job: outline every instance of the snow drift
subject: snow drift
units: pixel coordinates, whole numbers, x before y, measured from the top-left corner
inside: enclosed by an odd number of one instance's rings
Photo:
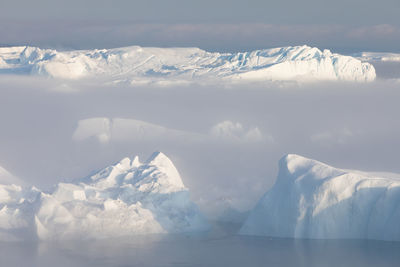
[[[134,46],[113,49],[66,51],[62,52],[50,49],[42,49],[34,47],[16,47],[0,48],[0,73],[21,73],[46,76],[65,79],[78,79],[94,77],[105,81],[129,83],[135,85],[154,83],[162,85],[173,83],[181,83],[209,81],[256,81],[289,80],[316,81],[320,80],[365,81],[371,81],[376,78],[375,69],[371,64],[362,62],[355,58],[332,53],[328,50],[321,51],[317,47],[301,46],[276,48],[237,53],[212,53],[196,48],[146,48]]]
[[[240,231],[241,234],[297,238],[337,239],[342,238],[361,239],[400,240],[400,180],[392,175],[367,173],[337,169],[317,161],[309,159],[296,155],[287,155],[280,160],[278,178],[272,189],[263,196],[246,221]]]
[[[25,189],[17,185],[0,185],[0,239],[15,240],[23,239],[29,236],[43,240],[88,239],[126,236],[138,234],[159,233],[172,233],[202,231],[209,229],[205,219],[196,206],[190,199],[188,190],[184,185],[178,172],[168,157],[157,151],[144,163],[140,163],[137,156],[133,159],[125,158],[115,165],[110,166],[91,176],[72,183],[60,183],[50,192],[42,192],[35,188]]]

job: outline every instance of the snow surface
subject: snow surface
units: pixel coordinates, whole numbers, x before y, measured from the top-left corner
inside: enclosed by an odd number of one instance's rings
[[[188,190],[184,185],[177,170],[169,158],[162,153],[156,151],[145,163],[141,163],[138,158],[125,158],[116,164],[108,167],[89,177],[70,183],[58,183],[51,192],[42,192],[35,188],[24,188],[18,185],[0,185],[0,240],[18,240],[30,237],[38,238],[42,240],[91,239],[128,236],[137,234],[203,231],[208,229],[208,224],[196,206],[190,199]]]
[[[0,72],[12,74],[21,73],[66,79],[78,79],[94,77],[103,81],[128,83],[133,85],[152,84],[164,85],[177,84],[185,84],[195,81],[229,81],[233,82],[248,81],[290,80],[313,81],[323,80],[360,81],[371,81],[376,78],[375,69],[371,64],[362,62],[354,57],[336,54],[329,51],[307,46],[299,46],[268,49],[236,53],[212,53],[196,48],[145,48],[137,46],[112,49],[66,51],[62,52],[51,49],[42,49],[35,47],[14,47],[0,48]]]
[[[363,172],[337,169],[320,162],[295,155],[287,155],[280,160],[278,178],[273,188],[264,195],[251,213],[240,231],[240,234],[300,238],[335,239],[344,238],[361,239],[400,240],[400,179],[392,175],[383,174],[383,178],[373,173],[368,174]]]

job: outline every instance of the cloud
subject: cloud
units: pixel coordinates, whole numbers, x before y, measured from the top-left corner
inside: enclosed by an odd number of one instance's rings
[[[337,24],[277,24],[248,22],[226,23],[143,23],[124,21],[81,21],[3,21],[0,27],[0,34],[2,38],[2,45],[22,45],[26,44],[44,47],[63,48],[76,48],[80,49],[93,48],[107,48],[133,45],[165,47],[177,46],[184,47],[192,46],[214,51],[239,51],[293,45],[301,45],[306,44],[318,47],[322,49],[328,48],[338,52],[354,51],[354,47],[362,51],[368,50],[379,51],[399,51],[398,44],[400,40],[400,29],[398,25],[384,24],[378,24],[367,26],[360,26]]]
[[[233,122],[229,120],[225,120],[213,126],[210,131],[211,135],[219,139],[226,141],[232,141],[236,142],[240,141],[243,142],[258,142],[267,140],[272,143],[273,139],[271,136],[263,136],[260,130],[256,127],[245,129],[241,123],[237,122]]]
[[[111,128],[110,126],[111,122],[109,118],[104,118],[98,117],[100,118],[91,118],[78,121],[78,125],[76,129],[73,134],[72,138],[77,141],[81,141],[92,137],[96,138],[100,143],[109,143],[111,136]]]
[[[400,28],[393,25],[385,24],[377,24],[379,25],[374,25],[366,27],[362,27],[350,28],[347,33],[348,37],[353,39],[357,38],[360,39],[364,39],[369,37],[374,38],[380,37],[383,38],[388,38],[392,39],[394,37],[399,36],[400,32]]]
[[[349,139],[353,137],[354,133],[350,130],[347,128],[343,128],[343,129],[328,131],[319,132],[312,135],[311,134],[310,140],[315,143],[328,146],[336,144],[344,144],[349,141]]]

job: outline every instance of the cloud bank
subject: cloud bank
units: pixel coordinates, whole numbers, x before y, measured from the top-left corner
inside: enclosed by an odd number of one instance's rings
[[[66,21],[39,21],[35,20],[27,21],[12,21],[6,20],[0,24],[1,45],[27,45],[65,49],[112,48],[133,45],[164,47],[198,47],[212,51],[243,51],[291,45],[301,45],[305,44],[322,48],[329,48],[336,52],[383,51],[400,52],[397,44],[400,42],[400,29],[398,24],[376,24],[364,26],[341,24],[284,24],[244,22],[184,23],[163,23],[147,22],[86,20]]]

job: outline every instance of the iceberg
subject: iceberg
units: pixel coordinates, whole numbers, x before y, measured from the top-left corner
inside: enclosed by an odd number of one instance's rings
[[[359,81],[366,82],[375,80],[376,76],[374,67],[370,64],[350,56],[346,56],[304,45],[258,50],[249,52],[229,53],[208,52],[197,48],[156,48],[135,46],[110,49],[78,50],[74,51],[57,51],[53,49],[43,49],[35,47],[12,47],[0,48],[0,73],[17,74],[22,73],[64,79],[75,80],[94,77],[98,80],[110,82],[127,83],[132,85],[153,84],[163,85],[174,84],[184,84],[196,82],[224,81],[222,82],[275,81]]]
[[[352,55],[354,57],[363,61],[367,62],[374,61],[393,62],[400,62],[400,53],[396,53],[378,52],[359,52],[361,53],[356,53]]]
[[[42,240],[93,239],[129,236],[138,234],[195,232],[208,230],[209,226],[206,220],[197,207],[190,199],[189,191],[184,185],[178,172],[170,159],[162,153],[156,152],[145,163],[141,163],[138,158],[124,158],[119,162],[106,168],[91,176],[69,183],[58,183],[51,192],[43,192],[35,188],[26,189],[17,185],[0,185],[0,232],[8,235],[0,235],[0,239],[13,240],[18,240],[28,237],[32,237]]]
[[[367,173],[358,171],[337,169],[315,160],[292,154],[282,158],[279,163],[279,172],[276,183],[261,199],[249,216],[240,230],[240,234],[293,238],[332,239],[370,239],[400,241],[400,180],[398,175],[383,173]]]
[[[172,139],[171,138],[201,139],[203,136],[199,134],[170,128],[140,120],[123,118],[94,117],[81,120],[78,121],[78,125],[73,134],[72,139],[76,141],[80,141],[91,138],[95,138],[101,143],[107,143],[111,141],[125,141],[138,140],[142,141],[160,138]]]

